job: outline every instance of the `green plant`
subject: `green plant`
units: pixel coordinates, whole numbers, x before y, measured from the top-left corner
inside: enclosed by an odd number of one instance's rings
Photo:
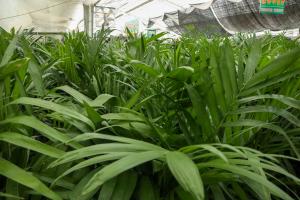
[[[130,34],[127,39],[108,38],[107,31],[103,30],[90,39],[83,33],[70,33],[64,36],[64,42],[53,39],[45,41],[33,38],[27,33],[1,33],[2,46],[1,59],[9,70],[1,81],[0,133],[1,149],[0,170],[1,178],[0,195],[9,199],[20,197],[42,199],[41,195],[51,199],[120,199],[124,200],[137,199],[149,200],[254,199],[298,199],[299,177],[297,170],[299,159],[299,116],[300,102],[299,98],[300,48],[298,43],[279,36],[258,38],[239,35],[233,38],[194,36],[186,36],[177,41],[164,37],[163,33],[149,38]],[[11,66],[21,61],[23,71]]]

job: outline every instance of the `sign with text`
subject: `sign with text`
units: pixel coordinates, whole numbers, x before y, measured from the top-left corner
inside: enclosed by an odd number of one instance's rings
[[[261,14],[284,14],[285,4],[286,6],[286,0],[260,0],[260,8],[259,10]]]

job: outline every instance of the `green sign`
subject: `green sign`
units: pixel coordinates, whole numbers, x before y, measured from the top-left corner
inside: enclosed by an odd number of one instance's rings
[[[285,4],[286,6],[286,0],[260,0],[260,13],[263,14],[284,14]]]

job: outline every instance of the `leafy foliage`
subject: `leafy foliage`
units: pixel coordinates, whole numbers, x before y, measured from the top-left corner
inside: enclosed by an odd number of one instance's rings
[[[299,97],[300,87],[300,47],[297,42],[281,36],[276,37],[266,36],[259,38],[251,37],[240,34],[230,38],[218,37],[207,38],[201,35],[185,36],[178,40],[167,39],[163,33],[149,38],[131,34],[125,39],[109,37],[107,29],[100,31],[92,37],[79,33],[72,32],[64,35],[62,40],[47,37],[35,38],[28,32],[7,32],[0,29],[0,175],[0,196],[9,199],[17,198],[38,199],[45,197],[51,199],[147,200],[258,199],[299,199],[299,173],[300,123],[299,119],[300,101]]]

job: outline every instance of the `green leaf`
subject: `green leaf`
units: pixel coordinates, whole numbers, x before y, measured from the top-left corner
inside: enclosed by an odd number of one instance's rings
[[[198,164],[198,167],[201,168],[213,167],[214,168],[226,170],[243,177],[247,177],[247,178],[256,182],[267,188],[270,192],[276,196],[286,200],[294,200],[289,195],[277,186],[271,182],[267,180],[264,176],[254,173],[239,166],[236,166],[224,163],[225,162],[215,161],[211,161],[209,162]]]
[[[0,197],[5,197],[9,199],[24,199],[24,198],[14,195],[8,193],[4,193],[0,192]]]
[[[167,34],[166,32],[163,32],[159,33],[149,38],[147,38],[146,43],[147,44],[153,41],[157,40]]]
[[[142,70],[145,73],[153,77],[157,77],[159,74],[154,68],[140,61],[136,60],[133,60],[129,63],[132,65],[137,68]]]
[[[242,104],[258,100],[265,99],[272,99],[277,100],[291,107],[295,108],[300,109],[300,100],[294,99],[296,98],[288,97],[283,95],[271,94],[267,94],[263,95],[252,96],[244,98],[238,100],[238,102]]]
[[[238,71],[237,75],[238,79],[238,87],[240,88],[238,88],[240,91],[242,87],[243,89],[244,77],[244,73],[245,69],[244,64],[244,58],[245,54],[243,49],[242,48],[238,54],[237,67]],[[219,188],[218,186],[217,188]]]
[[[259,199],[267,200],[271,200],[271,196],[269,190],[266,188],[257,183],[256,181],[248,179],[249,178],[244,178],[243,181],[244,182],[250,187],[248,188],[251,188],[253,192],[257,195]]]
[[[294,175],[290,173],[280,166],[275,164],[276,163],[267,163],[259,162],[259,167],[265,169],[278,173],[290,178],[291,179],[297,183],[297,182],[300,183],[300,178],[299,178]],[[245,160],[239,159],[233,159],[235,160],[230,160],[230,163],[235,164],[245,164]],[[253,163],[253,166],[258,166],[257,162],[254,162],[257,160],[251,159],[253,160],[249,159],[248,161],[249,163]]]
[[[224,66],[220,67],[223,68],[227,68],[223,70],[228,72],[228,77],[225,77],[225,74],[222,74],[223,78],[223,80],[226,84],[226,82],[230,82],[230,90],[226,91],[227,92],[231,92],[233,93],[228,95],[232,98],[234,98],[237,93],[238,88],[237,83],[237,76],[235,64],[233,48],[228,41],[227,43],[226,41],[225,47],[224,45],[223,52],[224,56],[222,61]],[[229,77],[229,81],[228,79]]]
[[[211,53],[210,60],[211,78],[214,84],[213,85],[213,89],[216,97],[218,97],[218,104],[220,104],[221,110],[224,111],[225,111],[226,104],[225,99],[225,90],[223,82],[221,70],[219,65],[218,65],[216,56],[215,52],[212,51]]]
[[[95,107],[102,107],[103,105],[104,104],[110,100],[110,99],[115,98],[115,96],[108,94],[102,94],[100,95],[95,99],[91,102],[90,101],[90,106]]]
[[[52,186],[60,179],[69,174],[78,170],[82,169],[82,168],[97,164],[99,164],[103,162],[108,161],[119,159],[128,155],[132,153],[124,152],[116,152],[114,153],[108,154],[94,157],[81,162],[70,168],[64,172],[58,177],[53,181]]]
[[[113,120],[130,121],[138,121],[142,122],[144,121],[140,116],[130,113],[109,113],[107,114],[101,115],[102,118],[106,120]]]
[[[186,81],[190,78],[191,78],[194,72],[194,68],[187,66],[182,66],[180,67],[179,67],[174,70],[167,75],[167,77],[168,77],[181,81]]]
[[[112,141],[124,143],[141,145],[142,146],[146,148],[148,148],[148,150],[153,150],[166,151],[165,149],[160,147],[161,146],[156,145],[146,142],[125,137],[115,136],[106,134],[96,133],[85,133],[75,137],[71,140],[69,141],[75,141],[79,142],[88,140],[93,139],[99,139]]]
[[[86,185],[91,178],[92,177],[96,174],[99,169],[98,168],[93,170],[92,170],[83,177],[79,182],[73,189],[71,195],[70,193],[71,200],[88,200],[92,199],[92,197],[96,194],[99,189],[99,187],[98,187],[91,191],[84,194],[83,195],[84,189],[84,185]]]
[[[235,70],[231,62],[232,62],[230,57],[231,53],[227,53],[227,49],[231,49],[232,48],[228,46],[228,42],[227,40],[226,44],[221,43],[220,46],[220,52],[218,60],[218,66],[217,64],[218,71],[219,71],[217,75],[219,75],[222,81],[220,86],[217,87],[222,87],[224,92],[222,95],[225,97],[226,103],[228,106],[231,103],[236,93],[234,87],[232,87],[236,84],[234,82],[237,80],[233,80],[234,75],[233,70]]]
[[[209,135],[212,130],[210,121],[210,117],[207,111],[205,103],[201,97],[199,93],[196,89],[196,88],[191,85],[186,85],[188,93],[189,96],[193,106],[194,111],[195,109],[196,114],[201,121],[202,131],[207,134],[207,136]]]
[[[63,143],[67,143],[71,138],[71,137],[58,131],[55,129],[43,123],[39,120],[36,118],[32,116],[15,116],[17,117],[8,118],[2,121],[0,121],[0,125],[2,124],[6,124],[10,123],[15,124],[21,124],[32,128],[38,131],[43,135],[49,139],[55,142],[55,141],[59,141]],[[81,148],[82,146],[78,144],[74,143],[69,143],[69,145],[75,148]]]
[[[27,58],[22,58],[24,59],[19,59],[12,61],[5,65],[1,67],[0,68],[0,80],[2,80],[6,78],[7,76],[11,75],[19,70],[23,67],[27,67],[27,66],[29,59]]]
[[[116,186],[118,177],[116,177],[109,180],[110,181],[105,182],[101,188],[101,189],[98,200],[111,200],[114,190],[114,189]]]
[[[0,141],[8,142],[9,143],[38,152],[45,155],[55,158],[57,158],[61,157],[64,153],[64,152],[56,148],[38,141],[31,138],[27,136],[22,135],[18,133],[10,132],[3,132],[5,133],[0,133]]]
[[[37,91],[40,96],[44,96],[45,94],[45,89],[42,74],[42,68],[35,59],[36,58],[32,57],[31,58],[28,64],[28,71],[32,79],[34,85]]]
[[[88,97],[85,95],[67,85],[63,86],[61,86],[54,89],[56,90],[60,90],[65,92],[70,95],[77,101],[82,104],[84,104],[85,101],[89,106],[94,107],[102,107],[104,103],[105,103],[110,100],[110,99],[115,97],[115,96],[107,94],[103,94],[99,95],[96,99],[93,100]]]
[[[69,162],[83,158],[87,157],[101,154],[105,154],[119,152],[136,152],[153,150],[153,148],[150,149],[148,146],[144,146],[143,144],[132,144],[112,143],[107,143],[105,144],[98,144],[86,147],[76,150],[70,151],[66,153],[58,159],[52,163],[49,167],[53,167]]]
[[[180,62],[181,52],[183,42],[179,42],[176,44],[178,44],[176,48],[174,56],[174,60],[173,62],[175,67],[178,68],[180,66]]]
[[[238,120],[233,122],[227,122],[222,125],[225,127],[234,127],[249,126],[254,128],[256,127],[260,127],[269,129],[274,131],[284,136],[284,137],[287,141],[293,150],[297,157],[298,158],[300,158],[300,154],[294,143],[293,143],[285,131],[280,127],[276,125],[272,124],[262,121],[246,119],[242,120]]]
[[[57,194],[52,191],[39,180],[35,177],[33,176],[29,173],[15,165],[4,159],[0,157],[0,174],[19,183],[36,191],[42,195],[54,200],[63,200]]]
[[[82,103],[87,102],[89,105],[92,100],[86,96],[74,89],[67,85],[63,85],[65,86],[61,86],[54,89],[56,90],[60,90],[65,92],[73,97],[75,97],[73,98],[79,102],[79,103],[84,104]]]
[[[145,86],[144,86],[140,88],[129,100],[126,104],[125,107],[128,108],[132,108],[137,102],[145,88]]]
[[[180,187],[178,187],[176,188],[176,192],[177,196],[181,199],[179,200],[187,200],[187,199],[191,200],[195,200],[195,198],[188,192],[187,192]]]
[[[142,176],[139,182],[139,188],[138,195],[138,199],[149,200],[158,200],[157,195],[156,196],[157,192],[155,186],[147,176]]]
[[[237,114],[254,113],[258,113],[256,112],[265,113],[272,113],[282,117],[286,119],[293,124],[299,127],[300,127],[300,121],[297,117],[286,110],[284,109],[280,109],[273,106],[256,105],[254,106],[249,106],[240,108],[234,111],[230,112],[230,114]]]
[[[133,193],[135,189],[137,180],[137,174],[131,171],[130,171],[123,173],[117,177],[116,176],[116,180],[112,179],[112,184],[109,180],[107,183],[109,183],[108,185],[104,184],[100,192],[99,200],[130,200]],[[113,188],[109,188],[109,186],[111,187]]]
[[[100,186],[107,181],[123,172],[146,162],[162,157],[165,153],[158,151],[145,151],[147,152],[136,153],[129,155],[125,157],[106,166],[94,175],[92,178],[85,187],[85,192],[87,192],[91,191],[97,187]]]
[[[252,77],[255,72],[255,70],[259,63],[261,57],[262,51],[261,47],[261,43],[259,40],[255,40],[252,45],[247,61],[245,68],[244,75],[244,80],[246,84]]]
[[[168,166],[170,170],[182,188],[193,195],[195,199],[199,200],[203,200],[205,195],[204,194],[204,189],[202,181],[198,170],[196,165],[194,163],[189,157],[184,154],[180,152],[170,152],[166,154],[166,158]]]
[[[101,116],[95,109],[85,102],[84,101],[84,106],[86,111],[89,118],[90,119],[92,120],[95,126],[99,125],[100,122],[104,120],[102,118]]]
[[[266,77],[270,78],[271,77],[278,74],[283,71],[285,70],[299,58],[300,50],[300,48],[296,48],[280,56],[276,59],[272,61],[269,65],[264,68],[259,72],[257,73],[247,82],[246,87],[247,88],[257,84],[266,79]]]
[[[7,64],[12,57],[16,48],[17,48],[17,41],[18,39],[16,35],[10,42],[8,46],[5,51],[0,64],[0,69]]]
[[[300,70],[298,69],[299,70],[287,71],[289,72],[284,72],[280,74],[270,78],[268,77],[262,81],[255,85],[241,91],[240,96],[248,96],[253,93],[257,94],[257,91],[273,86],[276,84],[286,81],[290,79],[294,79],[296,77],[300,74]]]
[[[211,187],[210,185],[212,192],[213,190],[213,195],[214,199],[222,200],[226,200],[226,197],[225,199],[224,194],[220,187],[217,185],[212,185]]]
[[[228,160],[226,156],[221,152],[223,151],[218,150],[218,149],[211,145],[206,144],[203,144],[199,145],[195,145],[189,146],[184,148],[184,150],[187,150],[189,148],[193,148],[191,149],[198,148],[204,149],[214,154],[219,157],[226,162],[228,162]]]
[[[11,104],[18,104],[31,105],[41,107],[50,110],[54,111],[63,115],[65,115],[80,121],[85,123],[89,125],[92,129],[95,129],[95,127],[92,121],[85,116],[77,112],[72,109],[62,105],[49,101],[44,100],[37,98],[22,97],[10,103]]]

